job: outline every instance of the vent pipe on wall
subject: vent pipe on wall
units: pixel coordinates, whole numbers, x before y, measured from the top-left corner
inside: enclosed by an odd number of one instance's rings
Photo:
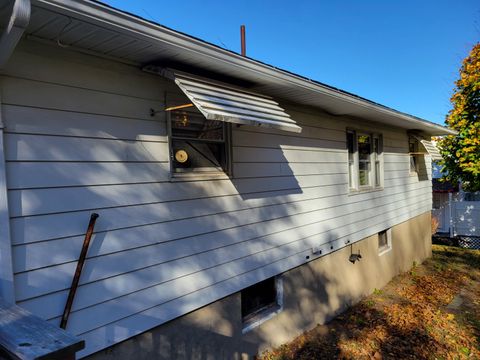
[[[241,55],[245,57],[246,57],[246,46],[245,29],[245,25],[241,25],[240,29],[241,41]]]

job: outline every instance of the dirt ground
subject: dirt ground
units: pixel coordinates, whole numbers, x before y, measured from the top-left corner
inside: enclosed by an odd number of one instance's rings
[[[326,325],[320,325],[279,348],[262,354],[259,358],[263,360],[312,359],[480,359],[480,251],[433,244],[433,257],[420,265],[414,263],[411,270],[394,278],[385,288],[378,290],[358,304]]]

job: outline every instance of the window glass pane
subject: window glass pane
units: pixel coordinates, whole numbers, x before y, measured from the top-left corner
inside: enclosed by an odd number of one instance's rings
[[[360,161],[359,164],[359,185],[361,186],[370,185],[370,175],[369,177],[370,171],[370,162],[366,161]]]
[[[371,149],[371,140],[369,135],[359,135],[357,139],[358,139],[358,147],[359,159],[362,160],[368,160],[370,159]]]
[[[347,132],[347,144],[349,161],[352,160],[353,162],[354,148],[354,134],[351,132]]]
[[[378,234],[378,245],[379,249],[385,248],[389,246],[388,245],[387,231],[383,231],[379,233]]]
[[[173,161],[174,168],[178,173],[189,169],[197,171],[220,171],[226,167],[226,157],[225,144],[221,143],[205,143],[193,140],[189,141],[172,139]]]
[[[225,139],[225,125],[223,122],[206,120],[202,114],[184,111],[173,111],[170,113],[171,133],[171,155],[173,171],[177,173],[190,172],[219,172],[227,170],[227,149]]]
[[[417,160],[415,155],[410,155],[410,172],[417,172]]]
[[[418,147],[415,139],[409,139],[409,152],[417,152]]]
[[[171,117],[172,137],[177,137],[219,141],[224,141],[224,122],[207,120],[202,115],[184,111],[182,112],[172,112]]]
[[[371,139],[370,135],[358,135],[357,138],[359,162],[359,186],[366,186],[370,185],[370,173],[371,167],[370,163],[371,149]]]
[[[277,293],[276,289],[275,278],[270,278],[261,282],[242,290],[241,295],[241,306],[242,316],[244,319],[250,315],[252,315],[268,307],[272,306],[277,305]]]

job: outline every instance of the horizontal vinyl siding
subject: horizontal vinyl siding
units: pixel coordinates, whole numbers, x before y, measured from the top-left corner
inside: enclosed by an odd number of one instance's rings
[[[29,49],[24,44],[1,80],[4,115],[8,187],[14,262],[16,298],[19,304],[55,324],[59,322],[91,211],[100,214],[73,307],[68,330],[87,339],[86,355],[193,310],[259,281],[305,263],[317,257],[311,253],[312,247],[321,247],[323,255],[430,210],[431,206],[431,184],[409,174],[408,142],[406,131],[337,118],[294,108],[287,110],[303,128],[303,133],[294,134],[245,126],[234,129],[232,135],[233,179],[204,181],[170,182],[165,118],[161,112],[151,118],[149,109],[162,110],[166,92],[175,94],[175,88],[163,80],[134,69],[81,55],[52,50],[51,60],[30,51],[42,52],[42,46],[33,43]],[[384,140],[384,189],[369,192],[349,193],[345,133],[346,126],[381,132]]]

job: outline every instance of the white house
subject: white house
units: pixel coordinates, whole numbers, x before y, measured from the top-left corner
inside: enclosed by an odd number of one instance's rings
[[[57,325],[60,321],[91,213],[99,215],[66,330],[86,341],[81,357],[102,358],[243,358],[277,345],[330,318],[413,264],[430,256],[431,159],[420,141],[452,130],[237,54],[91,0],[6,0],[1,1],[0,79],[1,148],[0,152],[0,296]]]

